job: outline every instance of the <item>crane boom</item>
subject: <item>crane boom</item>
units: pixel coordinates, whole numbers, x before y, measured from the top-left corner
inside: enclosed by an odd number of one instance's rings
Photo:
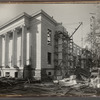
[[[82,21],[77,28],[75,30],[70,37],[70,39],[79,28],[82,24]]]

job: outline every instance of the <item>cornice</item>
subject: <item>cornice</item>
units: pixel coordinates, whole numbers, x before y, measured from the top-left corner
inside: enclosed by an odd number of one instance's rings
[[[5,27],[6,27],[17,20],[23,17],[25,17],[30,18],[31,16],[24,12],[22,13],[9,21],[6,23],[0,26],[0,30],[4,28]]]

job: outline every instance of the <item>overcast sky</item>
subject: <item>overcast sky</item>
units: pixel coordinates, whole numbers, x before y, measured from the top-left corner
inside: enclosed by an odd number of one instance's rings
[[[80,46],[82,46],[81,38],[84,37],[86,37],[86,35],[90,30],[90,18],[91,14],[89,13],[93,13],[97,11],[96,10],[97,4],[0,4],[0,25],[4,24],[5,23],[15,17],[23,12],[25,12],[31,15],[32,14],[36,12],[41,9],[42,9],[51,16],[53,16],[54,19],[58,22],[62,22],[65,27],[69,32],[71,35],[72,33],[75,29],[76,28],[78,27],[79,23],[79,22],[83,22],[83,24],[74,35],[73,40],[74,38],[74,42]],[[85,41],[85,38],[84,39]]]

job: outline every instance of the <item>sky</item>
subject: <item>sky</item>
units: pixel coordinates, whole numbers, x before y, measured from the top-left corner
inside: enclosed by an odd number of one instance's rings
[[[90,18],[91,14],[89,13],[96,13],[97,4],[0,4],[0,26],[8,21],[12,19],[23,12],[25,12],[29,14],[30,15],[42,9],[43,10],[51,16],[53,16],[54,19],[58,22],[62,22],[63,25],[69,33],[71,35],[78,26],[80,21],[81,22],[83,23],[73,36],[73,39],[76,44],[82,47],[84,47],[86,43],[84,42],[85,40],[86,35],[90,32]],[[83,41],[82,43],[82,39],[83,37]]]

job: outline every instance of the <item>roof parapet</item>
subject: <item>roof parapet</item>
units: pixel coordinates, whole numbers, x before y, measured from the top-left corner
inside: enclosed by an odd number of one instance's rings
[[[58,24],[56,20],[52,19],[54,18],[52,17],[46,13],[46,12],[41,9],[42,10],[40,10],[37,12],[31,15],[33,17],[38,16],[36,15],[43,14],[45,16],[55,24],[57,25]]]

